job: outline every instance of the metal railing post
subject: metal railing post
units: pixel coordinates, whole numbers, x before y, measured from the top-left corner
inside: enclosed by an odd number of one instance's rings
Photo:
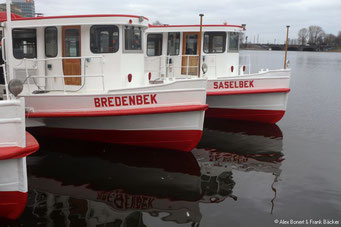
[[[26,77],[25,80],[27,78],[28,89],[30,93],[31,92],[30,81],[29,82],[30,79],[28,73],[27,63],[27,59],[25,58],[24,57],[24,61],[25,69]]]
[[[189,67],[189,55],[187,55],[187,61],[185,62],[187,62],[186,66],[187,66],[186,74],[188,77]]]
[[[251,64],[250,59],[251,59],[249,54],[248,56],[249,70],[249,74],[251,74]]]
[[[8,88],[7,77],[6,67],[5,64],[2,65],[3,71],[4,80],[5,84],[6,96],[7,100],[10,100],[9,92]]]

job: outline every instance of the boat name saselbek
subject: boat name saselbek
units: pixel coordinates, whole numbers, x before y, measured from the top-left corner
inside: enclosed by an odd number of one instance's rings
[[[156,98],[157,94],[146,94],[144,95],[129,95],[125,96],[107,97],[94,98],[94,101],[95,107],[105,107],[124,106],[145,105],[153,104],[157,104],[157,102]]]
[[[233,81],[217,82],[217,81],[213,83],[214,85],[214,89],[222,89],[231,88],[229,89],[238,88],[253,88],[254,86],[254,80],[248,80],[244,81]]]

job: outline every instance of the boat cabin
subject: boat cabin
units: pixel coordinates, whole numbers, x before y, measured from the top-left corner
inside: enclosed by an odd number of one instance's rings
[[[245,25],[244,26],[221,24],[223,25],[202,25],[202,37],[200,37],[200,25],[166,25],[156,26],[150,25],[146,33],[146,71],[152,73],[152,78],[165,77],[178,77],[203,76],[203,74],[209,78],[232,76],[239,75],[239,41],[240,33],[245,29]],[[204,64],[207,70],[205,74],[202,69],[199,76],[199,54],[201,55],[200,70]]]
[[[144,74],[144,50],[143,45],[144,33],[148,26],[148,19],[142,16],[124,15],[79,15],[73,16],[38,17],[32,18],[14,18],[6,24],[2,23],[4,34],[2,44],[6,50],[5,60],[7,64],[9,73],[15,78],[26,82],[25,91],[41,93],[52,91],[73,92],[110,91],[108,90],[143,86],[149,83],[148,76]],[[9,22],[12,32],[8,32]]]

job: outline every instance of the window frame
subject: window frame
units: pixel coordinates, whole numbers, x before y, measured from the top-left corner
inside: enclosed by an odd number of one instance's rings
[[[180,55],[181,40],[181,36],[180,32],[168,32],[167,43],[167,56],[176,56]],[[178,35],[179,37],[179,41],[178,50],[178,54],[169,54],[169,38],[171,33],[175,33],[177,38]]]
[[[181,54],[184,56],[192,55],[194,56],[198,56],[200,51],[199,46],[201,41],[200,34],[195,32],[184,32],[188,34],[183,35],[184,39],[183,41],[183,45],[185,45],[186,49],[185,49],[184,53]],[[191,43],[188,41],[192,40],[188,37],[192,35],[195,36],[196,36],[196,49],[193,50],[194,53],[187,53],[187,50],[192,50],[189,48]],[[182,47],[183,49],[184,47],[184,46]]]
[[[45,57],[50,58],[54,58],[58,56],[58,31],[57,27],[53,26],[49,26],[51,27],[46,27],[44,30],[44,39],[45,53]],[[56,55],[54,56],[48,56],[46,53],[47,48],[45,47],[47,46],[46,43],[47,45],[46,38],[46,31],[47,29],[51,29],[51,28],[55,29],[56,35],[56,44],[57,42],[56,49]]]
[[[162,56],[163,46],[163,33],[151,33],[147,35],[147,41],[146,45],[147,43],[146,50],[146,55],[149,57],[155,57]],[[161,36],[161,42],[160,55],[148,55],[148,39],[150,35],[154,35]]]
[[[226,53],[227,47],[226,49],[227,43],[227,38],[228,36],[226,32],[218,31],[211,31],[207,32],[204,32],[203,47],[203,52],[206,54],[221,54]],[[216,35],[218,34],[222,34],[223,38],[223,51],[221,52],[209,52],[211,51],[206,52],[205,49],[205,40],[206,38],[205,37],[207,33],[210,36],[211,33],[214,36],[212,37],[217,36],[222,36],[220,35]],[[209,38],[209,42],[210,42],[210,37]],[[209,46],[210,43],[208,43]],[[207,48],[210,49],[210,47]]]
[[[92,25],[90,28],[90,32],[89,30],[90,36],[90,49],[91,53],[96,54],[108,54],[117,53],[120,49],[120,30],[119,26],[112,24],[114,25]],[[101,26],[105,26],[109,27],[110,26],[115,27],[117,28],[118,36],[118,44],[117,44],[118,46],[117,50],[113,52],[94,52],[91,45],[92,41],[92,32],[95,27],[99,27]]]
[[[20,60],[25,58],[30,59],[38,58],[37,57],[37,29],[33,28],[15,28],[13,29],[12,30],[12,50],[13,48],[12,52],[13,56],[15,59],[19,59]],[[35,38],[34,43],[35,41],[34,57],[25,57],[25,56],[22,58],[18,58],[15,53],[14,50],[15,50],[14,45],[15,44],[14,40],[15,34],[14,36],[15,31],[19,31],[17,30],[33,30],[35,33]]]
[[[143,38],[144,34],[143,31],[143,27],[139,26],[129,25],[124,25],[122,26],[123,40],[122,44],[123,48],[123,53],[143,53],[143,42],[144,36]],[[141,49],[137,50],[127,50],[126,47],[126,29],[129,27],[135,28],[139,28],[139,29],[141,33]]]
[[[240,32],[228,32],[228,37],[227,35],[228,41],[228,46],[227,51],[229,52],[233,52],[238,53],[240,49]],[[232,49],[231,51],[230,46],[230,33],[238,34],[238,45],[237,49]]]
[[[64,30],[63,35],[63,57],[74,57],[76,58],[81,57],[82,49],[81,43],[82,39],[81,34],[81,27],[79,26],[69,26]],[[77,38],[76,43],[76,54],[75,56],[71,56],[72,45],[67,46],[72,43],[66,38],[73,38],[75,37]],[[77,32],[73,34],[72,33],[72,32]],[[69,33],[71,34],[68,34]]]

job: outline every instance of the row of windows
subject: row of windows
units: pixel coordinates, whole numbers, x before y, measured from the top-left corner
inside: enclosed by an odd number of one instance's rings
[[[119,49],[119,28],[114,25],[96,25],[91,27],[90,32],[90,48],[93,53],[116,53]],[[37,54],[37,50],[36,29],[13,29],[13,51],[14,57],[18,59],[29,58],[36,58]],[[224,53],[226,46],[226,32],[204,32],[204,44],[203,51],[206,53]],[[124,47],[124,52],[142,52],[142,32],[141,27],[125,26],[124,33],[125,42]],[[79,49],[80,35],[78,29],[67,29],[65,32],[65,42],[64,49],[66,56],[79,56]],[[58,32],[56,27],[47,27],[44,34],[45,40],[45,53],[46,57],[56,57],[58,54]],[[147,56],[158,56],[162,55],[162,34],[149,34],[147,40]],[[180,51],[180,32],[172,32],[168,34],[167,51],[167,55],[179,55]],[[198,34],[186,34],[186,46],[185,55],[197,55]],[[238,51],[239,47],[239,33],[235,32],[228,32],[228,46],[230,51]]]
[[[203,51],[206,53],[224,53],[226,48],[226,40],[227,32],[204,32],[204,44]],[[162,55],[162,34],[149,34],[147,37],[147,56],[158,56]],[[167,55],[179,55],[180,49],[180,32],[169,32],[168,35],[167,51]],[[198,51],[198,34],[190,33],[185,35],[185,42],[186,48],[183,53],[186,55],[196,55]],[[229,51],[239,51],[239,32],[229,32],[228,39],[228,43]]]
[[[114,53],[118,51],[119,47],[119,28],[114,25],[97,25],[90,28],[90,48],[93,53]],[[37,50],[36,29],[13,29],[13,51],[14,57],[18,59],[29,58],[37,58]],[[142,52],[142,32],[141,27],[125,26],[124,31],[124,36],[125,40],[124,49],[125,52]],[[65,30],[64,43],[64,50],[65,56],[79,56],[79,52],[80,34],[79,30],[70,28]],[[45,53],[46,57],[56,57],[58,53],[58,32],[56,27],[47,27],[44,34],[45,42]]]

